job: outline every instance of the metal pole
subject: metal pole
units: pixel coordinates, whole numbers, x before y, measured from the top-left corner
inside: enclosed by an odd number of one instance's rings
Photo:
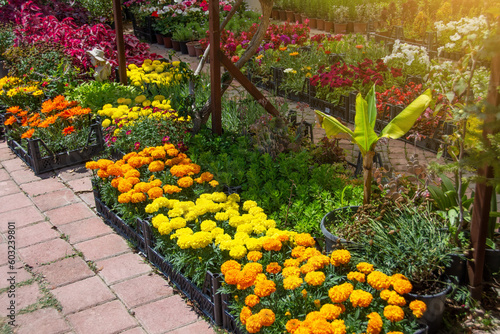
[[[210,42],[210,63],[211,97],[210,106],[211,104],[212,122],[212,131],[220,135],[222,134],[221,107],[221,77],[219,53],[220,51],[220,35],[219,0],[213,0],[209,2],[209,20]]]
[[[115,28],[117,48],[118,59],[119,71],[119,77],[120,81],[123,85],[127,85],[126,65],[125,52],[124,40],[123,35],[123,29],[121,7],[121,0],[113,0],[113,8],[114,14]]]

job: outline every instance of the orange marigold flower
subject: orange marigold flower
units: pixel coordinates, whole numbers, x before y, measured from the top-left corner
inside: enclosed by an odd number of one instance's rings
[[[398,322],[404,319],[404,313],[403,309],[399,306],[395,305],[387,305],[384,309],[383,313],[386,318],[392,322]]]
[[[366,291],[357,289],[359,290],[353,290],[350,296],[350,300],[353,307],[359,307],[357,306],[364,307],[368,307],[373,299],[373,298],[372,294]]]
[[[259,303],[260,302],[260,298],[257,296],[253,294],[249,294],[245,299],[245,305],[247,305],[249,307],[253,307]]]
[[[123,176],[123,175],[122,171],[120,167],[114,164],[110,164],[107,168],[106,170],[109,175],[116,176],[116,177]]]
[[[194,182],[192,178],[188,176],[180,178],[177,182],[178,186],[182,188],[187,188],[193,185]]]
[[[76,129],[72,126],[69,126],[65,128],[62,131],[63,135],[65,136],[70,134],[74,132],[75,130]]]
[[[359,271],[365,274],[370,274],[374,269],[374,265],[366,262],[361,262],[357,264],[356,267],[358,270]]]
[[[299,267],[301,262],[295,259],[290,258],[286,260],[285,261],[283,265],[285,267]]]
[[[97,162],[100,169],[102,169],[106,170],[109,165],[113,164],[113,161],[108,159],[99,159]]]
[[[239,271],[241,270],[241,264],[234,260],[228,260],[221,265],[221,273],[226,276],[226,272],[230,270],[235,270],[235,269]]]
[[[127,160],[128,164],[134,168],[139,168],[143,165],[142,160],[142,158],[138,156],[135,156],[131,157]]]
[[[213,180],[209,182],[209,185],[213,187],[214,188],[218,186],[219,184],[219,182],[215,180]]]
[[[246,330],[250,333],[256,333],[260,331],[262,327],[262,325],[260,321],[260,316],[257,314],[253,314],[255,315],[252,315],[246,319]]]
[[[260,317],[260,319],[262,326],[270,326],[274,323],[275,319],[275,315],[273,311],[270,309],[262,309],[258,314]]]
[[[155,199],[163,196],[163,192],[162,188],[158,187],[153,187],[147,191],[148,197],[151,199]]]
[[[281,267],[277,262],[273,262],[269,264],[268,264],[266,268],[266,272],[273,274],[276,274],[280,272],[282,268]]]
[[[131,168],[133,168],[129,165],[126,165],[124,166],[122,166],[122,171],[124,172],[124,176],[125,178],[138,177],[136,178],[140,177],[140,173],[139,171],[135,169],[131,169],[125,172],[123,167],[128,166]]]
[[[349,263],[351,258],[350,252],[346,250],[342,249],[338,250],[336,250],[331,253],[331,264],[335,266],[343,265]]]
[[[261,264],[259,263],[247,263],[243,268],[242,270],[245,271],[250,271],[256,273],[254,274],[259,274],[263,272],[263,268]]]
[[[364,274],[360,272],[349,272],[347,275],[347,279],[353,281],[355,281],[363,283],[365,282],[365,274]]]
[[[338,334],[345,334],[346,332],[346,327],[344,321],[345,320],[335,319],[331,324],[331,326],[333,333]]]
[[[342,283],[344,284],[333,286],[333,287],[329,289],[328,294],[333,303],[341,303],[347,300],[353,290],[353,285],[350,283]]]
[[[105,171],[107,170],[99,169],[97,173],[97,175],[101,178],[105,178],[109,177],[109,174]]]
[[[182,191],[182,188],[178,187],[174,185],[165,185],[163,188],[164,192],[168,194],[178,193]]]
[[[236,285],[238,282],[238,275],[240,272],[239,270],[235,269],[228,269],[224,275],[224,279],[227,284],[232,285]]]
[[[131,201],[131,197],[129,193],[123,193],[118,196],[118,202],[121,203],[129,203]]]
[[[99,168],[98,163],[95,161],[88,161],[85,166],[88,169],[94,170]]]
[[[168,149],[166,153],[171,157],[176,157],[179,153],[179,151],[177,149],[173,148],[169,149]]]
[[[151,153],[151,157],[153,157],[155,159],[162,159],[166,157],[166,153],[163,147],[156,147]]]
[[[134,203],[138,203],[146,201],[146,195],[142,193],[133,193],[131,196],[131,202]]]
[[[236,280],[237,278],[237,289],[242,290],[244,290],[248,288],[253,285],[256,279],[257,275],[257,273],[251,270],[243,270],[238,273]]]
[[[276,285],[274,281],[268,280],[264,280],[264,281],[256,283],[254,290],[254,294],[260,297],[261,298],[269,296],[272,293],[276,291]]]
[[[406,305],[406,301],[404,297],[400,295],[395,291],[391,291],[391,292],[388,299],[387,298],[387,303],[390,305],[395,305],[402,306]]]
[[[413,288],[412,285],[409,280],[403,279],[395,279],[397,280],[393,280],[392,285],[395,291],[399,294],[403,295],[411,292],[412,288]]]
[[[140,182],[140,179],[137,177],[130,177],[126,179],[128,180],[127,181],[131,183],[133,185],[135,185]]]
[[[267,238],[264,242],[263,244],[263,248],[267,251],[280,251],[282,246],[282,242],[277,239],[273,238]]]
[[[316,255],[309,258],[307,262],[307,264],[309,264],[313,266],[315,271],[323,268],[330,263],[330,259],[328,256],[320,254],[321,255]]]
[[[421,318],[426,311],[427,310],[427,306],[425,303],[425,302],[418,300],[413,300],[415,301],[410,302],[409,307],[412,311],[415,317],[417,318]]]
[[[304,279],[307,284],[314,286],[318,286],[322,284],[325,280],[325,278],[326,278],[324,273],[320,271],[313,271],[306,274]]]
[[[302,274],[307,274],[307,273],[315,271],[314,265],[307,263],[300,267],[300,270]]]
[[[165,166],[164,162],[163,162],[159,160],[154,160],[156,161],[151,162],[148,167],[149,171],[153,172],[157,172],[162,171],[164,170]]]
[[[390,282],[390,277],[383,273],[379,271],[372,271],[367,277],[367,283],[371,286],[377,290],[388,289],[390,286],[391,280]]]
[[[124,193],[130,191],[132,188],[132,184],[126,180],[125,179],[121,179],[118,183],[118,185],[117,189],[122,193]],[[114,179],[112,182],[112,186],[114,182],[113,183]]]
[[[255,262],[261,259],[262,257],[262,253],[259,251],[250,251],[247,255],[247,259],[250,261]]]
[[[208,182],[212,180],[214,176],[209,172],[206,172],[202,173],[200,177],[203,182]]]
[[[367,334],[378,334],[382,331],[383,323],[381,316],[376,312],[372,312],[367,316],[369,319],[367,327]]]
[[[32,138],[33,135],[35,131],[35,129],[31,129],[25,132],[21,135],[21,138]]]
[[[288,276],[283,279],[283,286],[285,290],[294,290],[302,285],[303,281],[301,277],[300,279],[300,276]]]
[[[337,305],[331,304],[324,304],[321,308],[319,312],[328,320],[333,320],[337,318],[342,312],[342,308]]]
[[[282,272],[282,276],[284,277],[288,277],[293,276],[300,277],[301,272],[299,268],[297,267],[285,267]]]
[[[137,156],[137,152],[131,152],[123,156],[122,160],[127,161],[131,158]]]
[[[314,320],[312,323],[311,328],[314,328],[313,333],[320,333],[325,334],[334,333],[332,330],[331,325],[327,320],[323,318],[321,318]]]
[[[311,247],[315,245],[315,241],[313,237],[308,233],[303,233],[295,235],[294,239],[296,243],[298,246]]]
[[[244,306],[240,312],[240,321],[245,325],[247,320],[252,314],[252,312],[250,308],[246,306],[245,307]]]
[[[300,327],[302,323],[300,320],[296,319],[291,319],[287,321],[286,325],[286,329],[288,333],[294,334],[299,327]]]

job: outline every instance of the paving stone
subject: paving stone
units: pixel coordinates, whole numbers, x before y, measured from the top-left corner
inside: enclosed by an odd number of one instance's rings
[[[63,314],[67,314],[72,313],[115,299],[115,295],[111,292],[107,285],[97,276],[94,276],[89,278],[67,285],[52,290],[52,292],[56,298],[61,304],[63,308]]]
[[[18,170],[25,170],[29,168],[22,160],[16,157],[16,158],[8,160],[5,160],[1,162],[2,165],[9,173]]]
[[[1,243],[0,246],[0,266],[6,265],[8,262],[8,247],[7,243]],[[19,261],[19,259],[17,255],[16,256],[16,261]]]
[[[16,319],[17,326],[15,330],[15,334],[60,334],[65,333],[71,329],[64,319],[64,318],[55,308],[43,308],[29,313],[18,315]]]
[[[23,193],[19,192],[19,193],[3,196],[1,199],[0,213],[7,212],[13,210],[17,210],[28,206],[33,205],[33,204],[29,198]],[[21,211],[23,210],[18,210]]]
[[[60,231],[69,237],[70,243],[73,244],[98,237],[104,235],[108,234],[113,233],[113,230],[107,225],[103,222],[101,218],[96,216],[79,221],[66,224],[59,227]]]
[[[93,192],[85,192],[87,193],[82,193],[78,194],[79,196],[89,207],[94,208],[95,208],[95,200]]]
[[[144,263],[143,258],[136,254],[131,253],[127,253],[122,255],[96,262],[97,268],[101,269],[98,274],[103,278],[106,283],[110,285],[139,275],[151,272],[152,268],[148,264]]]
[[[52,224],[59,227],[65,224],[81,220],[87,218],[94,217],[95,213],[82,202],[80,200],[79,202],[68,205],[50,210],[45,212],[49,219]],[[60,193],[57,191],[50,194],[43,195],[35,199],[37,199],[43,196],[50,196],[48,195]],[[66,189],[65,192],[68,191],[72,193],[70,189]]]
[[[30,305],[36,303],[38,299],[42,297],[42,295],[36,282],[31,283],[33,284],[16,287],[15,294],[15,298],[8,298],[9,290],[8,290],[0,295],[0,305],[5,306],[0,308],[0,316],[5,317],[9,314],[7,309],[7,305],[10,305],[11,300],[15,300],[15,310],[16,314],[23,309]]]
[[[127,252],[131,252],[129,247],[123,238],[116,234],[110,234],[101,237],[75,244],[75,248],[82,252],[85,260],[89,260],[94,261]]]
[[[92,176],[92,172],[89,170],[85,168],[85,164],[80,164],[78,165],[72,166],[58,170],[57,174],[63,181],[67,182],[78,179]]]
[[[2,147],[1,149],[0,147],[0,161],[4,161],[14,159],[16,158],[16,155],[12,152],[10,148],[6,147]]]
[[[34,272],[40,273],[48,283],[48,287],[51,289],[61,286],[76,282],[77,281],[94,276],[95,274],[89,267],[85,261],[80,256],[75,256],[73,257],[69,257],[53,263],[36,268]]]
[[[51,192],[58,190],[64,189],[67,187],[57,179],[53,177],[45,179],[41,180],[22,184],[21,187],[26,193],[32,197]]]
[[[19,249],[29,246],[34,245],[41,242],[61,237],[60,235],[53,227],[49,222],[44,221],[38,223],[21,228],[16,230],[16,247]]]
[[[170,297],[138,307],[133,309],[135,316],[143,326],[146,331],[150,334],[158,334],[163,333],[166,331],[177,329],[188,325],[197,322],[199,319],[195,312],[190,309],[179,295],[175,295]]]
[[[45,216],[31,203],[31,205],[22,208],[21,210],[17,209],[1,213],[0,214],[0,232],[4,232],[8,230],[8,226],[7,222],[15,222],[16,229],[22,228],[24,226],[29,225],[33,223],[45,220]]]
[[[137,327],[137,323],[133,317],[129,314],[125,308],[119,301],[115,300],[105,304],[101,305],[66,316],[77,334],[113,334],[130,328]],[[156,315],[158,316],[158,310],[156,310]]]
[[[63,190],[53,191],[53,192],[38,196],[33,198],[33,201],[42,212],[48,211],[57,208],[61,207],[66,206],[73,203],[79,202],[79,198],[69,189],[61,189]],[[72,213],[71,216],[75,216]]]
[[[37,181],[47,178],[51,177],[53,175],[49,173],[39,174],[41,175],[35,175],[33,171],[31,169],[27,168],[28,169],[17,170],[10,173],[12,178],[18,185],[22,184]]]
[[[216,333],[213,328],[208,322],[202,320],[174,330],[168,332],[168,334],[214,334]]]
[[[168,284],[166,280],[155,274],[149,274],[138,277],[116,284],[111,287],[116,294],[124,303],[128,308],[132,308],[166,297],[173,295],[173,289]]]
[[[11,180],[6,180],[4,181],[0,181],[0,197],[17,193],[19,193],[21,192],[19,188],[15,182]]]
[[[13,275],[14,277],[15,283],[20,283],[28,280],[34,277],[28,271],[18,264],[14,270],[10,270],[10,267],[7,265],[0,267],[0,289],[3,289],[10,286],[10,282],[7,280],[10,279]],[[13,273],[15,274],[10,274]]]
[[[10,179],[10,175],[4,168],[0,168],[0,181],[10,180],[8,179]]]
[[[135,328],[125,331],[119,334],[148,334],[141,328],[143,327],[135,327]]]
[[[83,177],[83,178],[72,180],[67,182],[68,186],[76,193],[87,192],[92,192],[92,187],[91,178],[89,177]]]
[[[24,248],[19,250],[18,253],[22,260],[27,264],[33,267],[36,267],[46,263],[52,262],[67,256],[74,254],[73,248],[65,241],[58,238],[35,245]]]

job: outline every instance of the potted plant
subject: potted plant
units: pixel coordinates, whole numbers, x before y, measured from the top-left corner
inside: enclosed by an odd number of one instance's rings
[[[3,56],[2,55],[11,45],[12,47],[15,37],[15,35],[10,27],[6,25],[2,25],[1,27],[0,25],[0,78],[1,78],[8,75],[8,70],[6,67],[6,62]]]
[[[349,8],[346,6],[335,6],[335,5],[330,7],[329,14],[329,19],[334,22],[334,33],[337,34],[345,34],[347,31],[347,21],[349,14]]]
[[[180,47],[180,51],[184,54],[188,54],[187,46],[186,43],[194,39],[194,33],[191,27],[185,26],[178,26],[174,32],[172,34],[172,41],[176,41],[179,42]]]

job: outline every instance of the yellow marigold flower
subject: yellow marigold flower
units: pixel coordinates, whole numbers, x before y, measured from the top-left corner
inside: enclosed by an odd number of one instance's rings
[[[172,219],[171,218],[170,222],[172,226],[173,229],[182,229],[182,228],[186,227],[186,221],[184,218],[180,217],[176,217]]]
[[[353,281],[355,281],[363,283],[365,282],[365,274],[364,274],[360,272],[349,272],[347,275],[347,279]]]
[[[379,271],[374,271],[367,275],[367,283],[371,286],[377,290],[388,289],[390,286],[390,277],[383,273]]]
[[[168,223],[169,221],[168,217],[162,214],[158,214],[152,218],[151,222],[153,226],[153,227],[158,228],[163,223]]]
[[[417,318],[421,318],[426,311],[427,310],[427,306],[425,303],[425,302],[418,300],[413,300],[415,301],[410,302],[409,307],[412,311],[415,317]]]
[[[272,262],[266,266],[266,272],[273,274],[276,274],[280,272],[282,268],[281,267],[277,262]]]
[[[300,276],[288,276],[283,279],[283,285],[284,289],[289,290],[294,290],[302,285],[303,281],[301,277],[300,279]]]
[[[307,262],[307,264],[309,264],[313,266],[315,270],[318,270],[323,268],[330,263],[330,259],[328,256],[320,254],[321,255],[316,255],[309,258]]]
[[[209,185],[215,188],[216,187],[219,185],[219,182],[215,180],[213,180],[209,182]]]
[[[341,303],[347,300],[353,290],[353,285],[350,283],[344,283],[340,285],[337,285],[329,289],[328,294],[333,303]]]
[[[384,309],[383,313],[386,318],[392,322],[398,322],[404,319],[404,313],[403,309],[399,306],[395,305],[387,305]]]
[[[409,280],[405,279],[395,279],[397,280],[393,280],[392,285],[394,289],[398,294],[403,295],[411,292],[412,288],[413,288],[412,285]]]
[[[239,271],[241,270],[241,266],[237,261],[233,260],[228,260],[221,265],[221,273],[226,276],[226,272],[229,270],[235,270],[235,269]]]
[[[387,332],[387,334],[405,334],[403,332],[397,331],[389,331],[391,332]]]
[[[361,262],[356,265],[357,270],[367,275],[371,273],[374,269],[374,265],[366,262]]]
[[[376,312],[372,312],[367,316],[369,319],[367,327],[367,334],[378,334],[382,331],[383,323],[381,316]]]
[[[324,304],[320,309],[320,313],[328,320],[333,320],[339,317],[339,316],[342,312],[342,308],[337,305],[331,304]]]
[[[236,245],[230,249],[229,256],[232,258],[236,259],[240,259],[244,257],[246,255],[247,251],[246,247],[241,245]]]
[[[171,233],[172,232],[172,228],[171,226],[168,222],[164,222],[159,226],[158,231],[161,235],[167,235]]]
[[[301,292],[303,296],[303,298],[306,298],[308,293],[307,292],[306,288],[305,290],[304,288]]]
[[[288,54],[293,57],[294,56],[296,56],[300,54],[297,52],[291,52],[293,53]]]
[[[265,240],[263,244],[263,248],[267,251],[280,251],[282,247],[282,245],[281,241],[278,240],[273,238],[269,238]]]
[[[260,331],[262,327],[262,326],[259,314],[254,314],[247,318],[246,323],[246,330],[250,333],[256,333]]]
[[[260,297],[261,298],[269,296],[272,293],[276,291],[276,285],[274,281],[268,280],[264,281],[255,283],[254,294]]]
[[[240,321],[245,325],[247,320],[252,314],[251,309],[249,307],[245,306],[246,307],[243,307],[240,313]]]
[[[292,319],[288,320],[285,327],[288,333],[294,334],[299,327],[300,327],[302,323],[300,320],[296,319]]]
[[[193,185],[194,182],[192,178],[188,176],[184,177],[183,177],[177,181],[178,186],[182,188],[187,188]]]
[[[298,267],[300,266],[300,262],[299,261],[295,259],[289,258],[290,259],[285,260],[283,266],[286,267]]]
[[[320,271],[314,271],[307,273],[304,279],[307,284],[314,286],[318,286],[322,284],[325,280],[325,278],[326,278],[324,273]]]
[[[248,200],[244,202],[243,205],[242,209],[246,211],[249,211],[251,208],[256,207],[257,207],[257,203],[256,202],[251,200]]]
[[[306,274],[315,271],[314,265],[306,263],[300,267],[300,270],[302,274]]]
[[[353,290],[350,296],[350,300],[353,307],[368,307],[373,299],[373,298],[372,294],[366,291],[357,289],[359,290]]]
[[[335,319],[331,324],[331,328],[332,328],[334,334],[345,334],[346,332],[346,327],[344,321],[344,320]]]
[[[387,303],[390,305],[395,305],[402,306],[406,305],[406,301],[404,297],[399,295],[396,291],[391,291],[391,292],[388,299],[387,298]]]
[[[247,259],[250,261],[255,262],[261,259],[262,257],[262,253],[259,251],[250,251],[247,255]]]
[[[392,292],[393,291],[385,289],[380,292],[380,297],[382,300],[386,300],[387,301],[389,299]]]
[[[315,241],[313,237],[308,233],[303,233],[295,235],[294,239],[296,243],[298,246],[311,247],[315,245]]]
[[[301,272],[299,268],[297,267],[285,267],[282,272],[282,276],[284,277],[288,277],[293,276],[300,277]]]
[[[200,229],[203,231],[209,232],[213,230],[217,225],[215,221],[209,220],[204,220],[200,225]]]
[[[260,298],[258,296],[251,294],[245,298],[245,305],[251,308],[258,304],[260,302]]]
[[[351,256],[349,251],[342,249],[338,250],[336,250],[331,253],[331,264],[335,266],[344,265],[350,262]]]
[[[273,311],[269,309],[261,309],[259,313],[258,314],[260,317],[260,319],[262,326],[266,326],[267,327],[272,325],[275,321],[275,315]]]

